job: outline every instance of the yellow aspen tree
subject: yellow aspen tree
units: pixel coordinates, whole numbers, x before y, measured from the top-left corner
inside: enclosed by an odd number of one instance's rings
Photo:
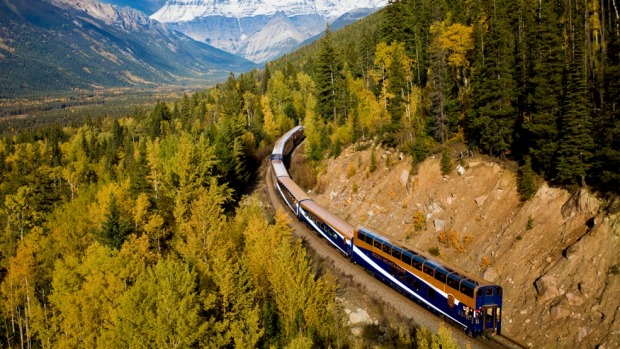
[[[261,108],[263,115],[263,127],[266,133],[270,139],[275,140],[279,134],[278,133],[277,126],[270,104],[270,99],[267,95],[261,96]]]
[[[0,291],[4,306],[4,310],[9,317],[12,324],[12,338],[16,338],[22,348],[31,348],[33,344],[33,339],[35,336],[36,330],[45,328],[45,324],[39,324],[37,320],[32,321],[40,311],[40,304],[35,296],[37,265],[35,258],[38,237],[29,235],[17,249],[15,256],[9,258],[9,265],[7,269],[7,273],[0,285]]]

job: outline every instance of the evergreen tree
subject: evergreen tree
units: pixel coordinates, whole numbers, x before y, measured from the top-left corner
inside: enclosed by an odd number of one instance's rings
[[[515,84],[513,79],[514,69],[513,47],[512,34],[508,25],[506,13],[507,8],[503,2],[493,2],[487,11],[488,18],[486,23],[475,27],[478,38],[476,45],[478,53],[475,63],[477,73],[474,77],[472,104],[472,108],[469,113],[468,129],[469,143],[494,156],[504,156],[510,151],[513,141],[513,135],[516,117],[516,112],[514,105],[516,101]],[[485,24],[489,26],[487,32],[484,28]]]
[[[583,29],[579,24],[575,24],[570,42],[573,53],[564,75],[564,95],[562,101],[562,112],[560,118],[560,124],[558,149],[555,161],[556,177],[559,182],[565,184],[572,184],[585,185],[585,179],[591,166],[592,151],[594,145],[592,137],[591,104],[589,100],[584,63],[583,43],[580,39],[583,34]],[[584,18],[578,15],[574,22],[579,23],[578,17]]]
[[[131,230],[131,223],[122,218],[120,208],[118,207],[117,200],[113,192],[110,196],[110,202],[108,210],[105,216],[106,220],[104,222],[101,230],[98,235],[98,239],[102,244],[110,247],[119,250]]]
[[[564,57],[562,32],[563,26],[557,14],[561,5],[560,1],[548,1],[540,3],[532,35],[531,50],[533,51],[532,66],[529,81],[528,114],[523,120],[525,151],[531,154],[532,167],[548,175],[554,172],[552,168],[558,140],[558,117],[560,113],[560,98],[562,91],[562,73]]]
[[[442,151],[441,164],[441,169],[442,175],[448,175],[452,170],[452,163],[450,155],[450,149],[448,146],[444,146]]]
[[[592,176],[595,182],[600,185],[600,190],[618,193],[620,186],[620,144],[620,107],[617,102],[620,101],[620,44],[619,19],[614,16],[610,16],[607,28],[605,28],[608,45],[607,50],[604,93],[604,102],[602,110],[603,114],[599,122],[596,126],[596,151],[593,167]]]
[[[320,42],[319,55],[316,70],[317,106],[317,112],[324,120],[333,120],[337,119],[338,109],[338,99],[339,89],[343,86],[344,82],[343,69],[344,65],[342,59],[333,42],[332,34],[328,25]]]
[[[531,159],[528,157],[526,157],[524,164],[519,168],[517,182],[518,191],[520,195],[522,201],[526,201],[535,195],[537,190],[536,183],[535,175],[531,167]]]

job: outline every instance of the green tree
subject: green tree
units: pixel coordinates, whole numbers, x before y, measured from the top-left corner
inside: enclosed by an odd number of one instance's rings
[[[116,196],[112,193],[110,196],[110,202],[101,231],[97,235],[99,242],[114,249],[119,250],[121,246],[131,231],[132,227],[131,222],[121,217],[121,211],[117,203]]]
[[[450,149],[448,146],[444,146],[442,151],[441,162],[441,171],[442,175],[448,175],[452,170],[452,163],[450,153]]]
[[[591,166],[592,151],[594,144],[592,137],[592,128],[590,104],[588,100],[588,92],[584,67],[584,56],[582,43],[576,39],[580,37],[583,32],[580,26],[575,26],[575,32],[573,38],[574,51],[564,76],[564,93],[562,101],[562,112],[560,118],[560,124],[558,148],[555,160],[556,177],[559,182],[565,184],[575,184],[585,186],[585,179]]]
[[[470,144],[478,147],[483,151],[495,156],[504,157],[510,150],[513,143],[514,128],[516,119],[516,113],[514,106],[516,99],[515,91],[513,49],[512,34],[509,27],[506,13],[508,9],[505,3],[502,1],[486,4],[489,8],[481,16],[481,23],[474,28],[477,38],[476,46],[477,54],[475,64],[477,74],[473,77],[474,81],[473,86],[472,108],[469,113],[468,136]]]
[[[562,74],[564,62],[563,39],[563,26],[556,12],[560,5],[560,1],[546,1],[540,3],[533,28],[529,45],[531,50],[535,52],[528,84],[530,93],[527,97],[529,103],[527,107],[528,111],[523,120],[524,135],[522,135],[527,145],[523,152],[531,154],[532,167],[550,176],[553,172],[553,159],[557,150],[558,134],[558,117],[560,113],[560,100],[562,92]]]
[[[320,49],[316,69],[317,107],[317,113],[325,120],[338,120],[339,105],[338,101],[339,95],[344,84],[344,77],[343,72],[344,64],[340,54],[333,42],[332,33],[328,25],[324,34],[320,41]]]
[[[519,167],[517,181],[517,188],[522,201],[527,201],[536,194],[538,187],[537,189],[535,174],[531,167],[531,160],[527,156],[523,165]]]

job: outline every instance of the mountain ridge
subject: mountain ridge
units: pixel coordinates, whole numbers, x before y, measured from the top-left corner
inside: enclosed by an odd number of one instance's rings
[[[225,77],[231,72],[243,72],[256,67],[251,62],[205,44],[194,41],[182,34],[169,29],[138,11],[100,3],[93,0],[53,0],[45,1],[23,0],[5,0],[0,3],[0,35],[3,39],[0,48],[0,83],[3,87],[0,98],[55,93],[62,91],[89,90],[110,87],[143,86],[177,83],[181,84],[214,82]]]
[[[387,4],[387,0],[364,0],[360,1],[330,0],[311,1],[307,0],[169,0],[162,8],[149,17],[167,24],[169,28],[180,31],[197,41],[201,41],[260,64],[265,63],[292,51],[308,40],[320,35],[329,23],[336,23],[341,27],[354,22],[382,8]]]

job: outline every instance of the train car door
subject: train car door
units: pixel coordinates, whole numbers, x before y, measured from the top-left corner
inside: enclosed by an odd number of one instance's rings
[[[492,332],[491,331],[496,333],[499,328],[500,314],[500,308],[496,306],[491,306],[489,307],[484,307],[482,312],[483,318],[483,331],[488,332]]]

